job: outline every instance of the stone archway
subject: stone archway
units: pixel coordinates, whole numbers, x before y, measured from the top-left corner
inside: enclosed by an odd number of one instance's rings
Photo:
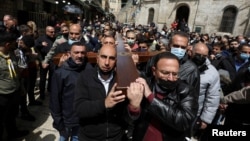
[[[176,20],[178,20],[178,27],[176,28],[180,29],[182,24],[182,22],[184,19],[187,24],[188,22],[190,10],[188,6],[187,5],[183,5],[179,7],[178,6],[176,13]]]

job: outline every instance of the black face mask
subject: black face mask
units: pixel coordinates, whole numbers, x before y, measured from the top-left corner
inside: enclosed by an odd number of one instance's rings
[[[176,88],[177,84],[178,81],[172,81],[164,80],[159,78],[157,83],[160,88],[165,91],[170,90],[172,90]]]
[[[229,51],[234,53],[235,52],[237,51],[237,48],[233,47],[231,47],[230,46]]]
[[[200,73],[201,73],[208,69],[207,65],[206,64],[202,64],[204,65],[198,66],[198,69]]]
[[[153,43],[154,39],[149,39],[148,41],[150,44]]]
[[[195,54],[193,58],[192,59],[193,62],[198,66],[200,66],[204,64],[206,60],[206,57],[203,56],[199,54]]]
[[[161,46],[158,44],[155,45],[156,50],[160,50]]]
[[[68,39],[68,34],[70,33],[62,33],[62,36],[66,39]]]

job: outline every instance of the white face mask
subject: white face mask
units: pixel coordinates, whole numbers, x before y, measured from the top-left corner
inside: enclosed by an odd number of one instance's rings
[[[76,42],[79,42],[81,40],[76,40],[68,39],[68,44],[71,45]]]
[[[131,39],[127,39],[127,43],[130,45],[133,45],[135,42],[135,40]]]

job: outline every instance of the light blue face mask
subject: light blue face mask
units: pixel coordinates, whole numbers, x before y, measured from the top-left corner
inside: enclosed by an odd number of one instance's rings
[[[68,44],[71,45],[76,42],[80,42],[77,40],[68,39]]]
[[[175,55],[180,59],[182,59],[184,56],[186,52],[186,50],[181,48],[179,48],[171,47],[171,53]]]
[[[241,52],[240,57],[242,60],[246,60],[249,59],[249,54],[243,53],[242,54]]]
[[[131,39],[127,39],[127,44],[131,45],[130,46],[135,44],[135,40]]]

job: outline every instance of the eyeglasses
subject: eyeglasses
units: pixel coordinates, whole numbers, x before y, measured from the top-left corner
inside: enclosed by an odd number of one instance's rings
[[[177,48],[187,49],[185,48],[188,46],[182,46],[175,44],[173,45],[172,46],[172,47]]]
[[[49,31],[49,33],[55,33],[55,31]]]

